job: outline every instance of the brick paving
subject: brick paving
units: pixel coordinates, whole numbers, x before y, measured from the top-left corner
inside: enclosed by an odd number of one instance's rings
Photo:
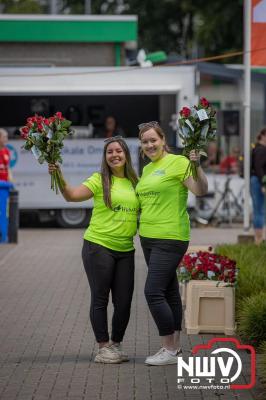
[[[150,367],[144,365],[145,357],[157,351],[160,345],[156,329],[148,311],[143,293],[146,270],[138,241],[136,255],[136,278],[131,317],[123,347],[130,355],[130,362],[117,365],[101,365],[93,363],[94,354],[97,348],[89,321],[89,289],[81,260],[82,230],[36,229],[24,229],[19,232],[19,245],[10,244],[0,245],[0,400],[83,400],[87,399],[106,400],[154,400],[173,399],[238,400],[266,400],[258,383],[254,389],[241,391],[176,390],[176,366]],[[188,355],[195,344],[205,343],[214,335],[186,335],[184,330],[181,338],[184,354]],[[205,230],[193,230],[192,245],[204,245],[215,244],[215,230]],[[228,240],[234,241],[238,231],[221,235]],[[248,363],[242,375],[243,383],[249,378]]]

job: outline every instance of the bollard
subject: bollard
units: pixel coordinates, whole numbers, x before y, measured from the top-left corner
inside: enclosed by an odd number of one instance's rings
[[[9,243],[16,243],[18,242],[18,238],[19,218],[19,195],[17,190],[13,189],[11,189],[9,193],[9,220],[8,235],[8,239]]]
[[[8,201],[10,188],[14,186],[10,183],[5,181],[0,181],[0,243],[6,243],[8,239]]]

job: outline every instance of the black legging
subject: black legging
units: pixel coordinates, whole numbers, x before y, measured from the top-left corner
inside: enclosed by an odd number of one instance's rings
[[[151,313],[159,331],[160,336],[170,335],[177,331],[181,330],[182,320],[182,305],[176,271],[177,267],[186,251],[190,242],[184,241],[165,239],[154,239],[141,237],[141,243],[148,268],[148,273],[144,290],[146,299]]]
[[[82,255],[83,262],[88,279],[91,291],[90,319],[97,342],[109,342],[107,315],[107,309],[110,291],[111,291],[114,310],[112,321],[112,332],[111,339],[115,342],[121,342],[129,321],[131,304],[134,286],[134,251],[122,252],[112,250],[95,243],[84,240]]]

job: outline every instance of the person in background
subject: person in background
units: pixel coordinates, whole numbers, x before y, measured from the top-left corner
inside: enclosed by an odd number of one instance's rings
[[[11,158],[9,149],[6,146],[6,145],[8,141],[8,133],[5,129],[1,128],[0,129],[0,180],[12,182],[13,180],[12,175],[10,169],[10,162]]]
[[[121,344],[129,321],[131,304],[134,285],[134,249],[133,238],[137,230],[137,220],[139,205],[134,189],[138,180],[132,165],[130,153],[126,142],[119,137],[114,137],[105,140],[102,160],[101,171],[95,173],[78,186],[72,188],[64,179],[58,165],[49,164],[49,174],[58,169],[64,182],[60,190],[66,201],[79,202],[94,198],[94,206],[89,226],[85,232],[82,253],[83,262],[89,283],[91,292],[90,318],[92,326],[99,349],[94,362],[107,363],[119,363],[123,361],[128,361],[128,357],[121,349]],[[114,308],[112,320],[112,328],[111,343],[109,339],[107,316],[107,309],[110,291]]]
[[[219,171],[219,152],[218,147],[216,142],[210,142],[207,149],[207,158],[203,158],[203,160],[201,164],[205,172],[210,173],[218,173]]]
[[[266,128],[263,128],[260,132],[257,137],[257,141],[252,151],[251,156],[251,182],[250,186],[253,208],[253,223],[255,238],[255,242],[257,245],[261,244],[264,239],[265,241],[265,233],[264,229],[265,225],[265,202],[266,182],[264,181],[266,178]]]
[[[145,295],[150,311],[155,322],[162,340],[162,348],[154,355],[146,358],[145,363],[151,365],[177,364],[177,355],[180,351],[180,335],[182,319],[182,306],[176,272],[178,266],[187,250],[190,236],[190,224],[187,209],[188,190],[197,195],[206,195],[208,188],[208,183],[205,175],[199,164],[200,155],[193,150],[190,154],[190,160],[195,161],[198,165],[197,171],[198,175],[197,182],[193,179],[189,165],[189,161],[186,157],[169,153],[164,132],[156,120],[139,125],[139,136],[142,153],[152,161],[144,167],[142,175],[136,187],[136,192],[139,198],[141,212],[140,216],[139,233],[142,247],[148,270],[145,286]]]
[[[96,132],[94,136],[96,138],[108,138],[116,136],[124,136],[124,132],[123,131],[119,126],[117,121],[115,117],[110,115],[106,117],[103,130],[99,131],[98,133]]]
[[[240,150],[238,147],[234,147],[231,154],[225,157],[221,160],[220,167],[220,173],[225,174],[238,174],[239,172],[239,164]]]

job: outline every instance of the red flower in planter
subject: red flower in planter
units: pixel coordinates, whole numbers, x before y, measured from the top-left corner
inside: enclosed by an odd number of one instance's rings
[[[208,252],[198,251],[200,252],[189,253],[184,256],[178,270],[177,274],[180,281],[187,281],[193,279],[208,280],[223,281],[228,283],[233,286],[236,284],[237,278],[237,273],[236,262],[232,260],[227,257]]]

